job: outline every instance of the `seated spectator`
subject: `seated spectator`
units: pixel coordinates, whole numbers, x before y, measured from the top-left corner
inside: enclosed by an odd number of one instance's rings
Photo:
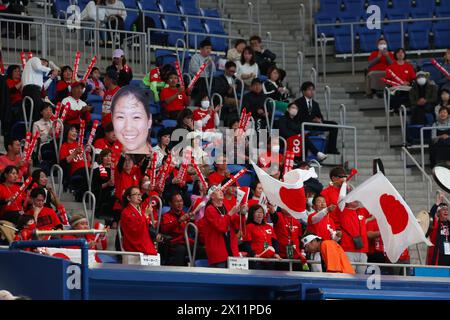
[[[211,103],[208,96],[204,96],[201,101],[200,107],[194,110],[193,112],[194,128],[198,131],[214,131],[218,127],[220,122],[219,115],[220,110],[222,106],[214,107]]]
[[[278,68],[273,66],[268,69],[268,79],[264,82],[263,87],[263,91],[266,96],[275,100],[277,110],[282,111],[280,112],[285,112],[288,106],[287,99],[289,95],[289,90],[285,87],[283,85],[280,79],[280,72]]]
[[[433,125],[434,128],[431,135],[432,140],[430,144],[430,165],[432,169],[438,162],[450,161],[450,141],[449,137],[450,133],[450,124],[449,111],[447,107],[440,107],[438,119]],[[442,130],[438,128],[443,127]]]
[[[9,94],[9,105],[6,111],[9,115],[7,119],[13,123],[23,118],[22,105],[22,88],[23,86],[21,78],[21,70],[19,65],[10,65],[6,72],[7,79],[6,80],[6,84],[8,88]]]
[[[178,74],[172,71],[168,76],[167,83],[169,86],[163,89],[160,94],[160,98],[162,103],[163,110],[163,114],[170,119],[176,119],[178,116],[181,110],[185,109],[190,103],[190,98],[186,95],[185,88],[179,84]]]
[[[99,68],[95,67],[93,67],[91,71],[90,76],[87,81],[87,84],[89,88],[90,88],[89,93],[94,95],[98,95],[102,97],[104,96],[104,93],[106,89],[104,84],[103,83],[100,79],[101,74]]]
[[[170,196],[169,204],[171,209],[168,212],[161,216],[161,233],[168,237],[169,241],[168,264],[178,266],[186,266],[187,250],[185,236],[185,230],[186,226],[194,217],[194,212],[189,212],[187,213],[183,211],[184,201],[183,203],[183,198],[180,193],[175,193]]]
[[[114,176],[112,175],[111,168],[112,158],[111,160],[112,153],[111,149],[106,148],[101,151],[99,156],[98,161],[99,166],[93,170],[92,187],[92,191],[97,199],[97,203],[96,214],[99,216],[110,216],[111,214],[114,202]]]
[[[450,79],[448,78],[443,74],[439,72],[440,74],[440,79],[436,80],[436,84],[442,89],[447,89],[449,92],[450,90]],[[448,71],[446,72],[450,72],[450,48],[448,48],[445,53],[443,58],[443,62],[441,65]]]
[[[434,120],[434,107],[437,102],[437,96],[438,88],[433,81],[429,80],[429,73],[421,71],[417,73],[415,82],[413,81],[412,87],[409,92],[409,96],[411,108],[411,123],[414,124],[431,125]]]
[[[80,20],[83,21],[98,21],[103,22],[105,19],[105,9],[97,6],[103,6],[105,5],[104,0],[92,0],[87,3],[85,8],[81,11],[80,16]],[[98,18],[97,15],[97,11],[98,13]]]
[[[30,196],[32,200],[32,208],[25,213],[32,216],[36,222],[36,228],[39,230],[52,230],[63,229],[63,226],[59,218],[54,210],[50,208],[44,206],[46,195],[44,188],[36,188],[31,191]]]
[[[60,161],[65,173],[64,176],[66,179],[66,185],[76,176],[80,178],[75,180],[77,183],[71,186],[75,193],[75,200],[81,203],[84,192],[88,190],[88,184],[83,153],[84,148],[79,146],[78,137],[78,131],[75,125],[70,125],[67,129],[65,142],[61,145],[60,154]],[[90,152],[86,152],[87,163],[87,167],[90,168],[91,158]]]
[[[212,47],[211,41],[208,38],[199,43],[199,52],[193,55],[190,61],[189,68],[189,73],[191,77],[194,77],[199,70],[203,63],[207,61],[211,61],[200,75],[200,77],[194,86],[190,94],[195,104],[199,104],[201,98],[208,94],[207,85],[206,79],[212,77],[215,71],[215,66],[213,58],[211,57]]]
[[[124,53],[122,49],[116,49],[113,53],[113,60],[112,65],[106,68],[106,73],[108,74],[113,71],[117,72],[118,76],[117,77],[117,85],[121,87],[125,86],[130,84],[130,83],[133,78],[133,74],[130,66],[126,63],[126,59]],[[126,11],[120,11],[125,13],[126,16]],[[117,1],[120,2],[122,1]]]
[[[14,241],[26,241],[33,240],[34,236],[33,235],[36,228],[36,222],[34,218],[34,216],[25,214],[20,216],[17,223],[16,228],[18,230],[14,239]]]
[[[435,118],[438,119],[439,117],[439,112],[441,108],[441,107],[445,107],[449,109],[450,112],[450,91],[446,89],[442,89],[440,92],[440,99],[439,104],[435,106],[434,110],[435,112]]]
[[[1,205],[0,214],[0,220],[5,220],[17,224],[19,218],[24,211],[24,204],[27,200],[27,194],[24,192],[19,192],[20,190],[18,178],[18,174],[19,170],[14,166],[7,166],[3,171],[0,176],[0,207]]]
[[[150,223],[149,216],[151,213],[151,208],[147,209],[143,213],[141,209],[142,196],[138,186],[131,186],[126,189],[123,195],[123,201],[124,208],[121,213],[120,222],[120,227],[122,232],[123,242],[123,251],[140,252],[147,255],[155,255],[158,253],[150,236],[149,227]]]
[[[171,64],[166,64],[162,66],[157,62],[157,66],[151,70],[149,74],[143,78],[143,83],[148,87],[149,87],[153,94],[154,102],[157,103],[160,101],[160,91],[168,86],[167,83],[167,78],[169,74],[176,71],[175,67]]]
[[[338,124],[334,121],[325,120],[321,112],[319,104],[314,100],[315,92],[315,85],[311,82],[307,81],[302,84],[301,89],[303,96],[293,102],[299,107],[298,113],[295,119],[299,121],[301,125],[304,122],[310,122],[335,125]],[[324,132],[329,132],[327,147],[327,154],[340,154],[336,147],[337,143],[338,128],[314,127],[305,126],[305,130],[312,131],[310,134],[316,131]]]
[[[297,118],[298,112],[299,107],[294,103],[290,103],[284,116],[281,117],[278,121],[279,132],[280,136],[287,140],[293,136],[301,135],[301,123],[299,123]],[[318,161],[322,161],[327,158],[327,155],[319,151],[315,146],[310,140],[308,136],[305,136],[305,142],[307,151],[311,152],[311,153],[317,157]]]
[[[253,49],[255,56],[255,61],[258,65],[260,73],[263,75],[268,75],[269,68],[275,66],[275,62],[276,56],[274,53],[269,50],[262,47],[262,39],[258,36],[252,36],[249,41],[252,49]],[[283,71],[281,76],[281,80],[284,78],[285,72]]]
[[[330,180],[330,185],[322,190],[321,195],[324,197],[326,205],[329,206],[333,205],[337,206],[339,197],[340,190],[342,185],[346,180],[348,175],[343,167],[338,166],[332,169],[329,174]],[[333,211],[329,213],[330,217],[334,224],[337,229],[339,229],[340,225],[339,215],[340,211],[338,207],[336,207]]]
[[[323,240],[319,237],[313,234],[306,234],[302,239],[302,244],[306,252],[312,254],[319,253],[323,265],[322,269],[328,272],[341,273],[356,274],[351,264],[342,247],[336,242],[332,240]]]
[[[30,166],[32,163],[31,159],[27,163],[21,155],[21,150],[20,141],[17,139],[13,139],[5,142],[5,148],[8,152],[4,155],[0,156],[0,171],[4,170],[7,166],[16,166],[18,169],[18,176],[17,178],[20,182],[24,176],[28,175]]]
[[[262,83],[260,79],[254,78],[251,83],[250,91],[244,95],[243,102],[243,106],[246,106],[247,112],[251,112],[253,118],[255,122],[255,129],[257,132],[268,127],[264,106],[266,99],[266,97],[263,92]],[[270,111],[268,110],[269,115],[266,115],[270,118]]]
[[[32,135],[34,136],[36,132],[40,132],[39,133],[40,144],[45,143],[51,141],[53,137],[52,132],[52,121],[50,120],[53,114],[52,104],[45,102],[41,111],[41,115],[42,115],[41,119],[33,123]]]
[[[410,63],[406,62],[406,51],[402,48],[396,50],[394,56],[395,60],[392,64],[387,67],[386,72],[386,78],[393,81],[397,81],[393,75],[388,71],[391,71],[404,82],[403,86],[410,86],[416,77],[416,74],[414,68]],[[409,106],[409,95],[408,91],[402,91],[397,90],[393,96],[391,96],[391,103],[390,107],[394,109],[394,110],[398,110],[401,105]]]
[[[224,122],[225,126],[229,126],[231,116],[237,114],[237,107],[239,102],[236,98],[235,93],[237,94],[241,91],[241,86],[240,82],[235,82],[236,78],[236,63],[229,61],[225,64],[225,70],[223,74],[214,78],[213,83],[212,90],[212,94],[217,93],[223,98],[223,107],[221,113],[221,118]]]
[[[237,235],[231,226],[231,216],[238,210],[236,209],[228,212],[223,204],[223,193],[220,188],[213,186],[208,191],[210,198],[205,208],[203,227],[204,232],[205,246],[209,267],[226,268],[227,266],[228,256],[239,256]]]
[[[62,204],[60,200],[51,186],[47,186],[48,184],[48,177],[44,170],[40,169],[33,170],[32,177],[33,180],[32,189],[38,188],[42,188],[45,192],[46,196],[44,202],[44,206],[48,207],[49,208],[59,208]]]
[[[237,62],[236,75],[239,78],[244,81],[245,89],[248,90],[251,85],[253,80],[257,78],[259,74],[259,70],[258,65],[255,60],[255,54],[253,50],[249,45],[244,50],[241,57],[240,61]]]
[[[118,73],[113,69],[108,72],[108,70],[104,79],[105,83],[106,91],[104,92],[102,108],[102,127],[104,128],[112,121],[111,116],[111,106],[113,98],[118,91],[120,90],[120,86],[118,86]]]
[[[124,23],[127,17],[127,12],[124,3],[120,0],[106,0],[106,4],[108,8],[105,9],[105,19],[108,28],[110,26],[111,30],[124,30]],[[116,33],[114,38],[111,39],[114,46],[120,46],[126,34],[122,33],[118,34]]]
[[[61,68],[61,80],[58,81],[56,87],[56,102],[61,102],[66,98],[70,96],[71,91],[71,87],[73,80],[73,71],[71,67],[69,66],[65,66]]]
[[[71,227],[71,230],[89,230],[89,224],[87,219],[84,215],[76,213],[74,213],[71,217],[69,222]],[[62,239],[85,239],[87,243],[90,250],[95,250],[97,249],[96,240],[95,242],[96,236],[97,235],[91,234],[86,234],[84,235],[64,235],[63,234]],[[73,247],[65,247],[71,249],[75,249],[79,248],[75,246]]]
[[[157,137],[158,143],[153,149],[153,151],[157,153],[157,157],[156,168],[160,168],[161,167],[163,163],[163,159],[169,154],[170,150],[169,144],[170,145],[172,129],[168,128],[163,128],[158,131]]]
[[[109,149],[111,150],[115,160],[117,162],[120,157],[123,148],[121,143],[120,142],[117,138],[114,132],[114,127],[112,123],[113,122],[109,122],[104,129],[105,135],[103,138],[97,139],[94,143],[95,153],[98,154],[103,150],[105,149]]]
[[[394,62],[394,56],[392,52],[387,50],[387,42],[383,39],[379,39],[377,43],[378,50],[372,52],[368,59],[368,71],[366,79],[366,86],[367,96],[370,98],[378,98],[379,92],[383,90],[385,86],[384,82],[381,81],[381,78],[386,77],[386,68]]]
[[[432,227],[430,235],[430,240],[433,245],[428,248],[427,257],[427,265],[435,265],[450,266],[450,255],[446,254],[445,246],[448,241],[449,232],[450,228],[450,223],[448,219],[448,205],[445,203],[441,203],[434,206],[434,210],[430,210],[430,217],[433,217],[432,212],[436,212],[432,224]]]
[[[210,186],[217,185],[215,186],[220,185],[225,178],[230,178],[230,174],[228,170],[225,157],[222,155],[220,155],[216,157],[214,165],[215,169],[215,171],[211,173],[208,177],[208,185]]]
[[[69,108],[66,115],[65,123],[79,127],[82,119],[87,123],[91,122],[91,113],[92,107],[82,100],[83,90],[85,86],[83,82],[74,82],[71,86],[71,95],[63,99],[61,103],[64,105],[69,104]]]
[[[247,45],[246,41],[243,39],[239,39],[235,41],[234,48],[229,49],[226,56],[227,60],[228,60],[237,64],[241,59],[242,54]]]

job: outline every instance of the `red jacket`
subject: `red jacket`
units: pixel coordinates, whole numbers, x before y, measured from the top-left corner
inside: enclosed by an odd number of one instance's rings
[[[185,214],[185,212],[177,213],[172,209],[164,214],[161,218],[161,222],[160,229],[161,233],[171,236],[172,238],[169,242],[174,245],[176,244],[180,244],[184,245],[186,243],[184,235],[185,228],[188,222],[189,221],[179,222],[180,217]]]
[[[382,55],[379,61],[374,65],[370,68],[369,67],[369,72],[374,71],[385,71],[386,69],[389,65],[384,55]],[[377,50],[371,53],[368,59],[368,61],[370,61],[376,58],[377,58],[379,51]],[[395,60],[393,53],[390,51],[389,50],[388,54],[392,62],[396,61]]]
[[[122,211],[121,215],[120,224],[121,229],[123,238],[123,248],[125,251],[136,252],[141,252],[147,255],[156,255],[157,253],[153,242],[150,237],[147,220],[144,213],[145,212],[139,213],[137,209],[130,204],[128,204],[126,208]]]
[[[273,246],[273,239],[276,239],[276,235],[273,229],[269,224],[265,223],[261,224],[249,223],[247,226],[247,231],[245,236],[243,240],[247,242],[247,241],[251,243],[251,248],[255,254],[261,255],[265,248],[265,243],[269,246]],[[267,258],[272,258],[276,252],[271,252],[263,255]]]
[[[441,246],[437,245],[437,241],[439,236],[439,233],[444,232],[449,232],[450,227],[450,223],[448,222],[441,223],[438,218],[437,214],[436,214],[433,221],[433,225],[432,230],[430,236],[430,240],[433,244],[433,246],[428,247],[427,258],[427,264],[430,265],[438,265],[439,263],[439,251]],[[435,255],[435,259],[433,259],[434,254]],[[437,251],[436,253],[434,252]]]
[[[239,256],[238,244],[238,240],[235,232],[231,226],[231,218],[226,212],[223,216],[214,205],[210,204],[205,209],[204,220],[205,247],[208,258],[209,265],[226,262],[230,254],[227,250],[225,242],[225,235],[229,233],[229,239],[231,252],[231,256]]]

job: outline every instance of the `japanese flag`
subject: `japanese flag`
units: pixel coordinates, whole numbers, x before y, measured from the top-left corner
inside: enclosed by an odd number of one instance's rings
[[[352,191],[343,199],[339,205],[341,207],[342,203],[349,203],[355,201],[359,201],[376,219],[378,223],[386,254],[390,261],[394,263],[398,261],[399,258],[405,249],[414,244],[423,242],[430,246],[432,245],[426,238],[423,231],[408,205],[387,178],[380,172],[378,172]]]
[[[237,193],[236,198],[237,200],[237,204],[242,205],[240,206],[247,204],[248,200],[249,192],[249,188],[247,187],[238,187],[236,190]]]
[[[317,178],[317,175],[312,167],[308,170],[296,169],[288,172],[284,177],[284,183],[272,177],[252,162],[253,167],[262,185],[264,192],[270,203],[284,209],[297,219],[300,219],[304,214],[306,210],[306,199],[303,182],[311,178]]]

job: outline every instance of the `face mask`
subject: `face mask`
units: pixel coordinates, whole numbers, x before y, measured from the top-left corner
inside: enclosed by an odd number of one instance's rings
[[[425,85],[427,81],[426,78],[422,77],[421,77],[417,79],[417,83],[421,86]]]
[[[315,198],[311,197],[307,199],[307,204],[311,207],[313,204],[313,199]]]
[[[293,117],[294,117],[298,114],[298,110],[296,109],[292,109],[292,108],[288,110],[288,113]]]
[[[206,109],[209,108],[210,104],[211,103],[207,100],[203,100],[205,101],[201,101],[201,107],[202,109]]]
[[[387,45],[385,44],[380,44],[378,47],[379,50],[381,51],[387,49]]]

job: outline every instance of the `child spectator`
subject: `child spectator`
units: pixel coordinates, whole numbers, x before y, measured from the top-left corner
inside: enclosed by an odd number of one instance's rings
[[[393,53],[387,50],[387,42],[383,39],[379,39],[377,43],[378,50],[372,52],[368,59],[368,72],[366,80],[366,86],[367,96],[370,98],[378,98],[378,94],[385,86],[381,79],[386,76],[386,69],[394,62],[394,57]]]
[[[242,80],[243,80],[246,89],[248,90],[252,84],[252,82],[259,74],[259,70],[258,65],[255,61],[255,54],[253,50],[249,45],[244,50],[241,57],[240,61],[237,62],[236,76]]]
[[[24,212],[24,206],[23,206],[27,199],[27,194],[24,192],[19,192],[20,188],[18,184],[18,171],[17,167],[13,166],[7,166],[1,174],[0,179],[0,207],[1,205],[0,214],[0,220],[5,220],[17,224],[19,216]]]
[[[105,88],[104,84],[103,83],[100,79],[100,72],[99,68],[95,67],[93,67],[91,71],[90,76],[87,81],[87,84],[90,89],[89,93],[91,94],[98,95],[102,97],[104,96]]]
[[[110,70],[109,72],[108,70],[104,79],[105,83],[106,91],[104,92],[102,108],[102,127],[104,128],[112,121],[111,114],[111,106],[114,95],[120,90],[120,86],[118,86],[118,76],[116,70]]]
[[[41,119],[33,123],[33,127],[32,131],[33,137],[37,131],[38,133],[39,131],[40,144],[44,143],[52,140],[52,121],[50,120],[53,113],[52,105],[50,103],[44,102],[43,107],[41,111]]]
[[[215,128],[219,126],[220,120],[218,114],[222,106],[213,107],[210,102],[208,95],[202,98],[200,107],[193,111],[194,128],[199,131],[215,130]]]
[[[92,110],[92,106],[89,105],[81,99],[85,85],[83,82],[74,82],[71,86],[71,95],[63,99],[61,103],[63,105],[70,104],[66,116],[65,123],[79,127],[81,120],[83,120],[87,123],[91,122],[91,116],[90,111]]]
[[[164,115],[171,119],[176,119],[179,114],[181,110],[185,109],[190,103],[190,99],[185,92],[185,88],[179,84],[177,73],[173,72],[168,75],[167,83],[169,87],[162,89],[160,96],[163,108]]]
[[[29,168],[33,161],[26,162],[21,155],[21,150],[20,141],[17,139],[12,139],[5,142],[5,148],[7,151],[6,155],[0,156],[0,171],[4,170],[8,166],[16,166],[18,169],[18,175],[17,179],[20,180],[29,173]]]

